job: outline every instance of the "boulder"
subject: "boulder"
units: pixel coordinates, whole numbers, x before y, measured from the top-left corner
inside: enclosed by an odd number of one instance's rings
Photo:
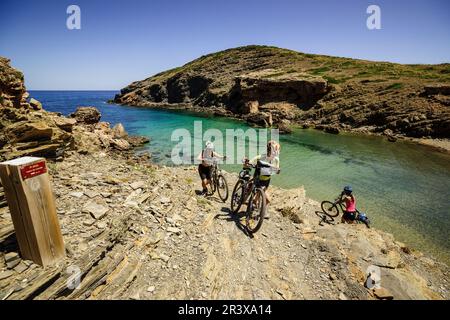
[[[292,129],[290,127],[290,121],[286,120],[282,120],[278,125],[279,133],[282,134],[288,134],[292,133]]]
[[[394,132],[391,129],[387,129],[383,131],[383,136],[384,134],[387,138],[389,142],[396,142],[397,140],[398,139],[394,136]]]
[[[41,102],[40,102],[37,100],[33,98],[31,98],[29,102],[29,105],[35,110],[42,110],[42,106]]]
[[[123,139],[111,139],[110,141],[110,145],[114,148],[120,151],[126,151],[131,149],[132,148],[130,144],[127,140]]]
[[[74,117],[78,123],[85,124],[95,124],[99,122],[101,117],[101,112],[100,114],[99,110],[94,107],[78,107],[76,111],[70,115],[73,119]]]
[[[117,123],[112,129],[114,138],[119,139],[126,138],[128,135],[124,127],[121,123]]]
[[[58,117],[54,119],[55,125],[61,129],[67,132],[72,132],[73,127],[76,123],[77,122],[75,119],[63,117]]]
[[[142,136],[128,136],[127,139],[128,142],[130,143],[132,147],[136,147],[141,146],[151,141],[150,140],[150,139],[146,137]]]
[[[394,298],[390,291],[385,288],[377,288],[373,290],[374,295],[379,299],[382,300],[391,300]]]
[[[8,135],[11,137],[14,142],[21,142],[41,140],[50,140],[53,133],[53,129],[49,127],[46,123],[42,121],[43,122],[22,122],[16,123],[12,125],[7,128]]]
[[[144,188],[146,185],[147,184],[143,181],[138,181],[131,183],[130,186],[133,190],[136,190],[140,188]]]
[[[258,113],[250,114],[249,115],[246,119],[249,124],[258,126],[263,127],[265,128],[270,127],[273,125],[272,114],[267,112],[262,112]]]
[[[5,254],[5,262],[8,269],[12,269],[15,267],[19,264],[21,260],[19,256],[16,252],[12,252]]]
[[[245,103],[243,108],[242,111],[245,114],[249,114],[258,113],[259,109],[259,102],[257,101],[249,101]]]
[[[45,144],[32,148],[27,148],[23,150],[21,150],[10,152],[5,155],[5,158],[8,160],[20,157],[27,156],[39,156],[49,158],[54,158],[59,154],[58,150],[61,148],[60,144],[56,144],[50,143],[49,144]]]

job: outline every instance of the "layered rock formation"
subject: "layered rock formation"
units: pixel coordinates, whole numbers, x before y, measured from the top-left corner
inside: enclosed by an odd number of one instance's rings
[[[351,225],[334,222],[324,223],[316,212],[320,211],[320,204],[306,198],[304,188],[285,190],[273,187],[273,200],[269,207],[270,217],[252,239],[245,234],[245,222],[225,211],[224,204],[215,197],[198,196],[198,173],[196,167],[157,167],[149,163],[138,163],[123,160],[119,155],[112,157],[102,151],[84,156],[74,152],[63,161],[52,164],[49,168],[54,186],[59,218],[68,256],[56,266],[44,268],[22,259],[17,253],[17,245],[12,239],[13,227],[6,208],[0,209],[0,300],[31,299],[286,299],[450,299],[449,267],[398,242],[390,235],[362,224]],[[78,266],[81,280],[79,288],[75,291],[66,285],[74,273],[67,272],[69,266]],[[374,287],[369,275],[378,268],[381,288]],[[231,188],[236,181],[237,174],[224,173]]]
[[[29,95],[26,90],[22,73],[10,66],[8,59],[0,57],[0,160],[10,159],[27,155],[40,156],[51,158],[61,158],[68,150],[75,150],[85,153],[91,152],[101,149],[117,150],[124,151],[131,150],[133,146],[149,141],[143,138],[129,137],[121,125],[111,129],[108,123],[100,122],[101,115],[97,109],[90,107],[81,107],[74,113],[72,118],[64,117],[57,113],[47,112],[43,110],[40,102],[32,98],[28,101]]]
[[[167,71],[141,81],[134,82],[122,90],[114,99],[115,103],[149,107],[178,107],[242,118],[255,125],[264,126],[280,126],[286,128],[291,122],[337,134],[341,130],[354,130],[373,133],[389,132],[390,137],[398,136],[450,138],[449,84],[450,80],[450,65],[404,65],[307,54],[273,47],[259,46],[248,46],[223,51],[202,57],[181,67]]]

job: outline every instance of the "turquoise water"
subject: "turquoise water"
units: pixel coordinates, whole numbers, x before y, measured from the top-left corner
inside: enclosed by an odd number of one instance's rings
[[[429,253],[447,263],[450,263],[450,242],[449,238],[450,218],[450,155],[434,151],[427,147],[405,142],[389,143],[384,138],[347,134],[333,135],[313,130],[296,129],[293,134],[280,137],[282,151],[280,156],[282,173],[273,179],[274,184],[288,189],[304,185],[308,196],[316,200],[333,199],[346,184],[351,184],[355,191],[359,209],[366,212],[373,221],[374,226],[393,233],[398,240],[405,242],[412,247]],[[98,107],[102,114],[102,120],[113,123],[122,122],[129,133],[150,136],[151,142],[147,147],[157,162],[170,164],[170,153],[175,144],[171,139],[172,131],[179,128],[185,128],[193,132],[194,121],[202,121],[204,131],[210,128],[216,128],[222,131],[231,128],[248,128],[245,124],[234,120],[214,117],[204,118],[194,114],[112,105],[105,103],[117,92],[60,92],[32,91],[31,95],[42,102],[47,110],[68,114],[81,105],[90,105]],[[224,165],[225,170],[239,171],[240,165]]]

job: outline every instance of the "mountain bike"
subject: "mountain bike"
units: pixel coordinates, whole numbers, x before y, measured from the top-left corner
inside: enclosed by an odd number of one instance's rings
[[[342,194],[341,195],[337,197],[334,201],[335,202],[327,201],[323,201],[321,202],[321,206],[322,212],[326,215],[331,218],[332,221],[334,221],[334,218],[338,216],[340,212],[344,213],[344,208],[343,208],[341,200]],[[358,222],[359,223],[364,223],[369,229],[370,227],[370,220],[366,215],[365,213],[361,212],[357,209],[356,210],[357,216],[356,216],[354,221]],[[323,221],[327,222],[326,217],[323,217]]]
[[[247,203],[246,218],[246,224],[247,230],[251,233],[256,233],[261,227],[265,217],[267,208],[267,203],[264,188],[260,187],[259,178],[261,168],[274,168],[269,164],[259,161],[254,165],[248,163],[244,163],[244,167],[239,174],[239,178],[233,190],[231,201],[231,211],[236,214],[243,204]],[[253,168],[255,170],[252,178],[250,173]],[[278,174],[280,172],[276,169]]]
[[[227,181],[219,168],[217,159],[214,159],[211,166],[211,180],[209,184],[208,185],[208,195],[211,196],[217,191],[218,194],[220,199],[224,202],[226,202],[228,198],[229,192]]]

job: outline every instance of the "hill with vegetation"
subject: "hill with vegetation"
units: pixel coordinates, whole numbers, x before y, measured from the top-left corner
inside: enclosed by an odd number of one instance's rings
[[[329,131],[335,133],[344,130],[371,133],[383,133],[391,137],[400,136],[442,138],[450,138],[450,64],[430,65],[407,65],[385,62],[377,62],[303,53],[269,46],[247,46],[227,50],[203,56],[178,68],[172,69],[133,83],[123,89],[114,99],[115,103],[147,107],[183,108],[241,118],[252,124],[263,126],[278,126],[283,129],[295,124]]]

